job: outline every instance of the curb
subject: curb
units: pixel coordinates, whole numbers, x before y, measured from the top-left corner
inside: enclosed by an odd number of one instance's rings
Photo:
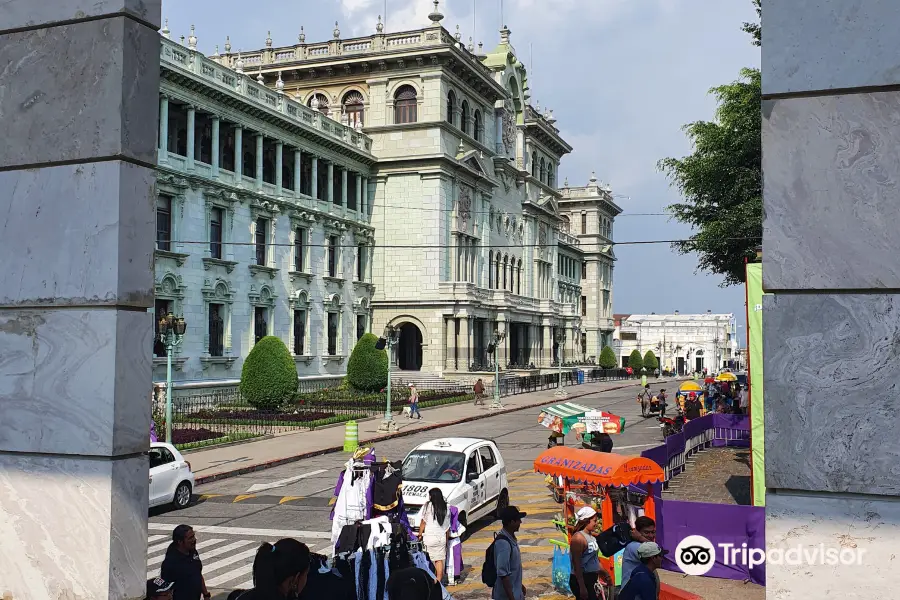
[[[314,450],[300,454],[256,464],[232,470],[195,478],[195,487],[200,485],[280,466],[285,464],[328,454],[343,452],[343,445]],[[451,421],[445,421],[419,428],[384,435],[359,441],[360,446],[374,444],[415,434],[488,418],[495,416],[543,406],[547,404],[548,398],[539,402],[508,409],[498,410]],[[565,401],[593,394],[621,390],[641,383],[639,381],[601,390],[568,395]]]

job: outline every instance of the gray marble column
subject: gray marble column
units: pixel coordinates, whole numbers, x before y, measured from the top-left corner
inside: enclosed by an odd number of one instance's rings
[[[236,180],[239,186],[241,185],[243,174],[243,154],[242,150],[243,144],[243,127],[240,125],[235,125],[234,132],[234,140],[235,146],[234,150],[235,154],[235,159],[234,163],[235,167]]]
[[[294,152],[294,189],[295,193],[299,194],[302,188],[301,185],[302,181],[301,177],[302,167],[302,150],[298,147]]]
[[[362,184],[363,186],[363,178],[359,173],[355,174],[356,184],[356,191],[355,198],[356,210],[360,215],[364,214],[362,201],[363,195]]]
[[[314,200],[318,200],[318,157],[312,155],[311,160],[311,196]]]
[[[161,95],[159,99],[159,125],[158,158],[159,162],[163,163],[167,162],[168,150],[168,114],[169,100],[167,96]]]
[[[255,139],[256,145],[256,154],[255,158],[256,162],[255,169],[256,188],[261,190],[263,182],[263,160],[264,138],[262,133],[256,135]]]
[[[212,117],[211,132],[212,137],[211,164],[211,173],[214,178],[218,177],[219,173],[220,161],[220,118],[217,114]]]
[[[361,214],[365,216],[368,215],[369,207],[369,200],[368,177],[362,177],[361,188],[361,202],[359,210],[360,210]]]
[[[276,142],[275,183],[277,190],[277,194],[280,196],[283,192],[283,142],[279,141]]]
[[[762,81],[763,204],[763,285],[767,294],[762,304],[764,334],[766,538],[769,549],[824,544],[826,549],[864,551],[862,566],[842,564],[767,564],[767,587],[784,599],[858,595],[861,584],[869,597],[897,597],[897,575],[891,559],[900,533],[900,478],[897,473],[900,372],[897,350],[900,338],[900,241],[896,183],[900,177],[900,100],[896,29],[900,22],[896,3],[873,0],[820,0],[793,2],[766,1],[763,6]]]
[[[341,193],[340,204],[343,208],[347,208],[347,197],[348,173],[345,168],[340,168],[341,174]]]
[[[334,164],[330,160],[327,164],[327,192],[326,199],[330,206],[334,203],[334,177],[333,179],[334,171]]]
[[[11,0],[4,3],[0,20],[0,59],[7,84],[0,99],[0,123],[0,211],[4,223],[0,241],[0,387],[0,531],[6,551],[0,552],[0,595],[17,600],[42,600],[51,598],[132,599],[143,598],[146,575],[151,364],[153,281],[155,166],[166,141],[156,124],[159,111],[159,61],[160,1]],[[64,229],[86,233],[82,235],[58,235]]]
[[[196,108],[193,106],[188,106],[187,111],[187,147],[186,166],[189,171],[193,171],[195,166],[195,149],[196,144],[195,140],[196,134]]]

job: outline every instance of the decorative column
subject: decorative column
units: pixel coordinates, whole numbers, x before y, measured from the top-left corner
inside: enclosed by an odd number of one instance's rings
[[[465,358],[465,362],[462,370],[467,372],[473,361],[473,345],[472,343],[473,317],[468,315],[464,320],[464,333],[463,338],[465,345],[465,350],[464,354]]]
[[[243,156],[242,150],[243,144],[243,127],[239,124],[235,126],[234,131],[235,149],[234,147],[235,159],[234,161],[236,178],[239,187],[243,179],[243,166],[242,162]]]
[[[318,200],[318,157],[314,155],[311,158],[311,195],[314,200]]]
[[[302,170],[302,150],[298,147],[294,152],[294,190],[298,195],[301,191],[302,187],[302,180],[301,176]]]
[[[364,180],[360,174],[355,174],[356,180],[356,210],[360,215],[364,214],[362,200],[363,195],[362,190],[363,180]]]
[[[187,160],[186,162],[187,170],[193,171],[195,166],[195,160],[196,108],[193,106],[188,106],[187,113]]]
[[[258,190],[262,188],[263,180],[263,158],[264,138],[263,134],[259,133],[255,137],[256,143],[256,154],[255,158],[256,162],[255,168],[256,182],[256,187]]]
[[[327,164],[327,192],[326,199],[329,205],[333,205],[334,201],[333,179],[334,169],[334,164],[330,160]]]
[[[0,391],[0,526],[5,550],[0,553],[0,597],[17,600],[74,597],[97,600],[145,597],[148,512],[148,460],[152,366],[149,350],[153,340],[153,262],[155,219],[156,162],[166,149],[167,118],[151,111],[168,108],[159,96],[160,2],[73,2],[69,0],[44,0],[40,2],[6,2],[0,10],[0,42],[5,82],[0,104],[4,144],[0,145],[0,208],[4,224],[0,244],[0,351],[3,363]],[[102,232],[85,245],[83,237],[58,235],[63,226],[86,232]],[[66,128],[47,126],[66,119]],[[76,116],[74,107],[90,107]],[[159,116],[160,131],[152,131]]]
[[[220,158],[220,118],[217,114],[212,117],[211,133],[212,137],[211,166],[211,170],[213,178],[217,178],[219,174]]]
[[[275,151],[276,151],[275,170],[275,176],[276,192],[280,197],[283,192],[283,142],[277,140]]]
[[[455,324],[453,320],[449,318],[444,318],[444,369],[450,369],[452,364],[452,353],[451,349],[452,337],[455,331]]]
[[[167,96],[161,95],[159,99],[159,135],[158,148],[159,162],[163,163],[167,162],[168,150],[168,130],[169,100]]]
[[[341,190],[341,194],[340,205],[345,208],[347,207],[347,192],[348,174],[347,169],[339,167],[341,171],[341,183],[342,181]]]

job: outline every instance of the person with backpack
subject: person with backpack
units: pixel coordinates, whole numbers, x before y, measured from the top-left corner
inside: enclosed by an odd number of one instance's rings
[[[491,595],[492,600],[524,600],[527,591],[523,583],[523,571],[520,551],[517,541],[516,534],[526,513],[519,511],[517,507],[509,505],[500,514],[502,528],[485,552],[485,560],[482,570],[482,582],[493,589]]]
[[[619,582],[620,590],[627,584],[634,570],[642,564],[641,560],[638,554],[638,550],[643,543],[651,542],[655,542],[656,536],[656,525],[654,520],[647,516],[640,516],[635,519],[634,527],[631,531],[631,540],[624,550],[621,571],[621,581]]]
[[[612,581],[610,574],[600,565],[598,553],[599,546],[594,534],[598,521],[597,511],[588,505],[575,512],[577,521],[571,539],[570,547],[572,567],[569,583],[570,588],[577,600],[598,600],[601,596],[597,591],[601,581],[608,586]]]

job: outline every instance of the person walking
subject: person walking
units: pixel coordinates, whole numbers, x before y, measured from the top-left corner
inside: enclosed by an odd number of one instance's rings
[[[440,489],[432,488],[429,492],[429,499],[423,507],[418,534],[419,539],[423,542],[426,550],[435,567],[437,581],[441,582],[443,578],[448,545],[450,536],[450,518],[449,509]]]
[[[749,414],[749,394],[748,390],[746,386],[739,388],[739,409],[740,413],[745,415]]]
[[[174,583],[165,580],[160,577],[148,580],[146,586],[146,595],[145,600],[172,600]]]
[[[657,571],[661,568],[663,556],[669,552],[662,549],[654,542],[644,542],[638,547],[637,554],[641,562],[632,572],[629,580],[622,588],[621,593],[617,596],[618,600],[659,600],[658,576]]]
[[[414,418],[421,419],[421,414],[420,414],[418,405],[419,401],[419,396],[415,385],[411,383],[408,387],[409,387],[410,397],[409,396],[410,406],[410,411],[409,418]]]
[[[292,538],[284,538],[273,544],[264,542],[257,551],[252,568],[254,588],[253,589],[229,595],[229,600],[285,600],[299,598],[306,586],[311,562],[311,553],[306,545]]]
[[[202,562],[196,549],[197,541],[195,532],[190,526],[182,524],[174,528],[172,536],[172,542],[169,546],[161,566],[160,574],[161,578],[174,584],[172,600],[198,600],[202,597],[206,600],[210,600],[211,595],[207,588],[202,573]]]
[[[516,535],[521,526],[521,521],[527,514],[521,511],[515,506],[509,505],[500,514],[502,526],[494,541],[494,563],[496,567],[497,584],[493,586],[491,596],[492,600],[524,600],[527,591],[523,583],[523,570],[521,560],[521,555],[517,540]]]
[[[577,521],[571,540],[570,548],[572,567],[569,583],[570,588],[577,600],[599,600],[602,595],[597,593],[600,581],[607,585],[611,584],[611,578],[608,572],[600,565],[598,553],[599,547],[594,534],[598,521],[597,513],[591,506],[584,506],[575,513]]]
[[[484,399],[485,387],[481,378],[479,378],[476,382],[473,388],[473,391],[475,395],[475,405],[477,406],[484,403]]]
[[[665,417],[666,410],[667,406],[667,398],[666,389],[662,388],[658,395],[658,399],[659,417]]]
[[[631,531],[631,535],[632,541],[628,543],[623,552],[621,572],[620,590],[625,586],[632,575],[634,569],[640,565],[641,561],[638,554],[638,550],[641,544],[648,542],[655,542],[656,538],[656,526],[655,522],[652,518],[645,516],[638,516],[635,521],[634,526]]]

